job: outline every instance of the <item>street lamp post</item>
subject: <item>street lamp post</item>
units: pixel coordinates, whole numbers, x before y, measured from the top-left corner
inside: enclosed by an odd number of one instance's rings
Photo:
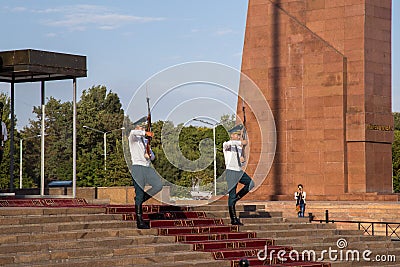
[[[107,168],[107,162],[106,164],[107,158],[107,134],[112,132],[114,131],[126,129],[124,127],[116,129],[109,131],[102,131],[85,125],[82,127],[99,133],[103,134],[104,153],[104,170],[108,169]]]
[[[214,149],[213,153],[214,159],[214,196],[218,195],[217,194],[217,184],[216,179],[217,181],[216,164],[216,126],[218,125],[214,125],[213,128],[213,145]]]
[[[217,194],[217,181],[216,164],[216,130],[215,130],[218,125],[220,125],[220,123],[213,124],[209,122],[199,119],[195,118],[194,121],[198,121],[209,125],[212,126],[213,132],[213,152],[214,170],[214,196],[218,195]]]

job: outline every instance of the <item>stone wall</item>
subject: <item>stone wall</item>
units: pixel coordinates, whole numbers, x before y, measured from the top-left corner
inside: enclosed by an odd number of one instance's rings
[[[109,204],[128,204],[133,205],[134,203],[135,191],[133,186],[127,186],[123,187],[76,187],[76,198],[85,198],[89,202],[96,200],[102,201]],[[160,192],[153,198],[147,201],[146,204],[159,204],[158,200],[162,200],[162,203],[170,203],[170,189],[168,186],[164,186],[161,192]],[[67,192],[62,188],[49,188],[46,193],[50,196],[59,195],[72,195],[72,188],[67,188]],[[147,186],[145,190],[147,190]]]

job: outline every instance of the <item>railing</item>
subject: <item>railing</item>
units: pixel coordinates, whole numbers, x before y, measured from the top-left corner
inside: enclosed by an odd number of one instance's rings
[[[363,230],[363,234],[367,234],[373,236],[377,235],[376,234],[375,227],[377,225],[384,225],[385,227],[385,235],[395,241],[400,241],[400,222],[389,222],[367,221],[360,221],[338,220],[330,220],[329,217],[329,212],[327,209],[325,212],[325,219],[314,219],[314,215],[311,213],[309,213],[309,220],[310,222],[329,223],[344,223],[357,224],[358,226],[358,230]]]

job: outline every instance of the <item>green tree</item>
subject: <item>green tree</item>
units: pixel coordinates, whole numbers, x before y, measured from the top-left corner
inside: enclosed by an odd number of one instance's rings
[[[194,161],[200,159],[201,153],[199,148],[202,141],[207,140],[211,141],[210,146],[203,152],[208,159],[213,157],[212,143],[213,137],[213,128],[188,126],[184,127],[181,125],[174,126],[172,122],[157,122],[153,124],[153,132],[156,134],[152,141],[152,148],[156,155],[156,159],[153,164],[162,177],[167,180],[166,184],[171,186],[171,196],[181,196],[190,197],[190,192],[186,189],[191,187],[194,181],[199,181],[204,190],[212,190],[214,178],[214,165],[212,163],[204,169],[199,169],[196,171],[184,171],[177,157],[177,153],[181,153],[187,160]],[[225,168],[222,147],[222,143],[230,138],[226,130],[234,125],[234,120],[227,115],[222,118],[223,124],[216,127],[217,173],[218,178],[224,172]],[[171,142],[168,135],[179,133],[179,138],[178,143]],[[198,166],[195,165],[191,166],[195,169],[204,163],[198,162]],[[169,146],[168,153],[168,159],[164,152]],[[163,135],[163,143],[161,143],[161,132]],[[185,190],[178,186],[186,188]],[[174,166],[171,162],[175,162]]]
[[[3,159],[1,163],[0,172],[0,190],[7,191],[10,187],[10,142],[9,140],[4,143],[4,150]],[[10,98],[7,94],[1,93],[0,96],[0,101],[4,104],[2,117],[0,118],[5,124],[7,129],[8,135],[8,139],[10,139],[11,126],[10,113]],[[18,172],[19,168],[19,163],[18,158],[19,154],[14,152],[14,181],[13,185],[15,189],[19,183],[19,176]],[[14,142],[14,151],[19,151],[19,146],[18,142],[19,138],[19,135],[16,128],[14,128],[14,133],[15,133],[14,137],[17,142]],[[14,124],[16,127],[17,120],[15,115]]]
[[[52,180],[70,180],[72,176],[72,104],[69,102],[64,103],[50,96],[45,106],[45,184]],[[21,136],[23,140],[23,161],[24,173],[28,176],[24,180],[32,181],[36,186],[40,184],[41,141],[40,134],[41,136],[42,109],[39,105],[33,108],[33,113],[36,114],[36,120],[30,120],[30,125],[25,127],[21,132]]]
[[[107,91],[107,88],[103,86],[95,86],[83,91],[81,99],[78,104],[78,124],[77,122],[79,151],[77,163],[77,168],[79,171],[77,178],[79,186],[101,186],[124,185],[132,184],[132,180],[123,155],[122,142],[121,138],[122,134],[121,129],[123,124],[124,114],[118,95],[112,92]],[[104,133],[106,133],[107,154],[106,169],[105,171],[104,152]],[[83,126],[91,127],[85,129]],[[96,129],[97,131],[91,130]]]
[[[101,186],[128,185],[132,183],[123,155],[121,132],[123,117],[123,110],[118,96],[114,93],[110,92],[103,86],[96,86],[84,91],[80,100],[77,104],[77,186]],[[45,122],[45,180],[46,184],[51,180],[72,180],[72,102],[63,102],[51,97],[47,102],[45,108],[46,115]],[[27,177],[26,180],[39,185],[40,177],[40,138],[35,138],[41,133],[41,107],[34,107],[33,111],[36,116],[36,120],[31,120],[29,125],[24,128],[21,134],[24,139],[24,173]],[[106,133],[107,147],[107,168],[105,171],[104,152],[104,133]],[[83,128],[84,125],[96,129],[102,133]]]
[[[394,121],[394,129],[399,131],[400,129],[400,112],[395,112],[393,113]]]

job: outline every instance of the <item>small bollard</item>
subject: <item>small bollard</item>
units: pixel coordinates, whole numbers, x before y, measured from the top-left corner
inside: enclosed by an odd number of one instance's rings
[[[311,223],[313,221],[314,217],[315,216],[311,213],[308,213],[309,222]]]
[[[329,221],[329,213],[327,209],[325,212],[325,222],[328,223]]]

